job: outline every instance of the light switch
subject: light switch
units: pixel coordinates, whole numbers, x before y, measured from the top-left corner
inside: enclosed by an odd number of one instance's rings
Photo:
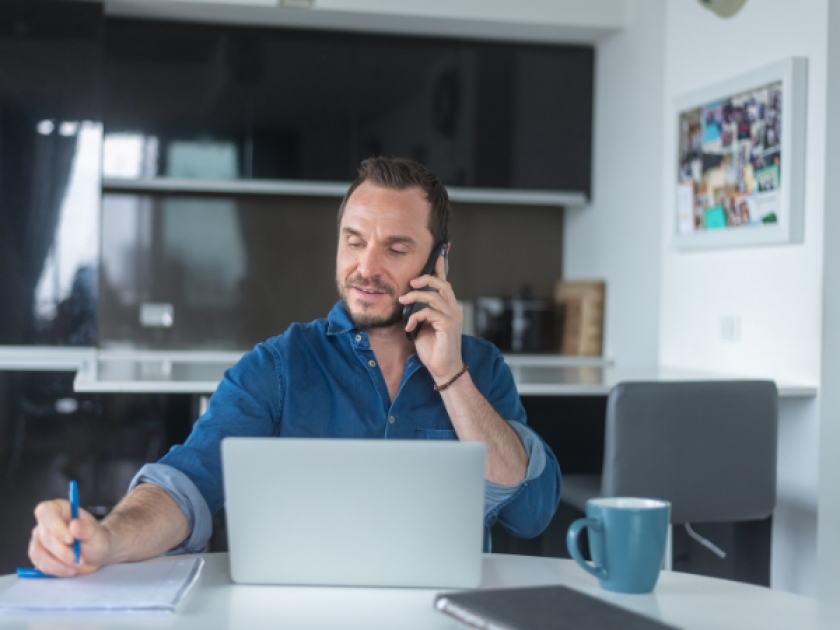
[[[735,343],[740,341],[741,327],[741,323],[740,316],[734,315],[730,315],[721,317],[721,339],[726,342]]]

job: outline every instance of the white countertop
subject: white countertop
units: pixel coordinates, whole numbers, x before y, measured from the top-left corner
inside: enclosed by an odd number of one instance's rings
[[[0,346],[0,369],[77,371],[74,387],[77,392],[152,393],[185,393],[207,395],[214,392],[225,371],[239,360],[243,352],[184,351],[100,350],[93,348],[37,348]],[[748,375],[737,375],[664,367],[632,368],[617,366],[609,359],[552,355],[519,355],[509,354],[504,357],[512,371],[520,396],[565,396],[606,395],[616,383],[629,381],[726,380],[755,378]],[[812,385],[778,381],[779,397],[815,397],[819,389]]]
[[[243,352],[98,351],[95,361],[87,361],[80,365],[74,384],[75,391],[84,392],[156,392],[210,394],[214,392],[225,371],[239,360]],[[552,383],[578,382],[589,377],[589,370],[599,371],[610,365],[610,361],[598,358],[551,355],[505,355],[506,360],[514,372],[515,380],[518,373],[524,374],[525,381],[517,386],[528,383],[527,378],[550,378]],[[552,391],[536,395],[561,395],[567,392]],[[570,391],[573,396],[580,392]]]
[[[749,380],[755,377],[724,374],[665,367],[633,368],[609,366],[603,367],[588,366],[564,367],[513,365],[511,367],[520,396],[563,396],[586,395],[606,395],[616,385],[621,382],[637,381],[685,381],[708,380]],[[776,381],[779,397],[814,397],[818,391],[817,387],[780,381]]]
[[[101,392],[175,392],[207,395],[214,392],[226,369],[238,360],[242,353],[166,353],[149,351],[144,353],[126,353],[100,352],[96,361],[85,364],[78,372],[74,384],[76,391]],[[521,396],[561,396],[606,395],[615,384],[627,381],[729,380],[747,377],[659,367],[643,368],[623,368],[613,366],[610,361],[596,358],[549,355],[504,355]],[[782,382],[777,384],[781,397],[811,397],[816,395],[817,387]]]
[[[86,346],[65,346],[61,347],[0,345],[0,370],[29,371],[76,371],[85,364],[89,364],[96,360],[98,348]]]
[[[306,587],[235,585],[230,581],[228,554],[204,554],[206,564],[198,583],[174,615],[152,617],[147,615],[50,615],[0,616],[0,627],[33,628],[94,629],[164,627],[176,630],[195,629],[259,629],[333,630],[337,628],[423,630],[462,630],[466,627],[433,607],[435,589]],[[685,629],[745,630],[834,629],[840,627],[840,607],[814,599],[741,583],[674,572],[663,572],[653,593],[642,595],[615,594],[602,590],[596,581],[570,560],[487,553],[484,558],[482,588],[499,588],[562,584],[639,613]],[[15,582],[15,576],[1,576],[0,591]]]

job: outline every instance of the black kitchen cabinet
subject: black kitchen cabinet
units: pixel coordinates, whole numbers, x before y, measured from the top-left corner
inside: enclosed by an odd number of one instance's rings
[[[497,189],[575,191],[590,195],[593,48],[584,46],[537,45],[324,31],[191,24],[109,18],[106,35],[106,136],[133,136],[143,155],[130,170],[120,171],[118,156],[111,174],[106,146],[106,176],[235,179],[295,179],[311,181],[351,181],[362,158],[377,154],[407,156],[423,162],[448,185]]]
[[[31,0],[4,0],[0,7],[0,344],[29,345],[94,345],[96,341],[96,305],[99,232],[100,161],[102,130],[101,114],[103,27],[102,7],[99,3]]]
[[[144,348],[244,348],[294,322],[324,315],[333,298],[334,216],[338,198],[209,193],[198,185],[191,195],[130,189],[124,182],[176,180],[349,182],[361,159],[376,154],[412,157],[428,165],[446,184],[476,190],[590,192],[594,48],[329,31],[172,22],[106,17],[101,3],[66,0],[3,0],[0,4],[0,345],[105,345],[127,341]],[[547,297],[561,266],[562,213],[555,207],[525,211],[510,204],[487,211],[485,206],[458,210],[458,263],[452,274],[463,299],[516,293],[525,282]],[[175,304],[177,325],[170,330],[145,330],[138,322],[138,308],[147,301]],[[219,241],[218,258],[232,264],[217,266],[196,242],[202,238]],[[500,270],[494,268],[493,246],[512,252]]]

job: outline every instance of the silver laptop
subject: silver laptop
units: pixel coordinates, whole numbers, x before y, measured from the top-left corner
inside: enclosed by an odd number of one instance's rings
[[[478,442],[438,441],[272,438],[226,438],[222,443],[222,459],[232,580],[238,583],[316,585],[463,588],[477,587],[481,579],[485,446]]]

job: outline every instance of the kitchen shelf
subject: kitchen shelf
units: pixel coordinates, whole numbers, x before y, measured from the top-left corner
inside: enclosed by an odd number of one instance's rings
[[[346,182],[333,182],[286,180],[200,180],[168,178],[125,179],[103,178],[102,189],[104,193],[173,193],[273,195],[343,197],[350,184]],[[582,206],[588,203],[586,195],[581,192],[495,189],[448,186],[449,197],[452,202],[554,206]]]
[[[19,371],[76,371],[84,367],[88,367],[94,364],[97,358],[97,348],[89,346],[65,346],[61,347],[47,346],[26,346],[0,345],[0,370]]]

